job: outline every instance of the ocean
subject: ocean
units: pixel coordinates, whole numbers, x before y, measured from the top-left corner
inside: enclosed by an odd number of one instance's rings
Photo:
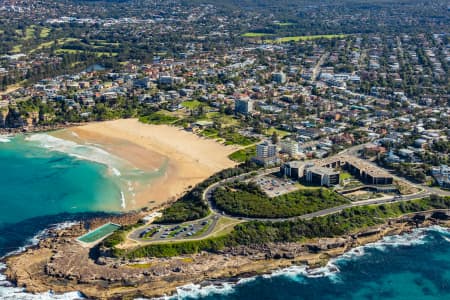
[[[25,246],[36,242],[49,226],[68,226],[74,221],[93,216],[121,211],[127,204],[131,191],[126,190],[131,177],[149,179],[144,175],[128,167],[126,163],[93,145],[79,145],[44,134],[36,134],[26,136],[0,137],[0,257],[21,249]],[[179,288],[176,295],[165,299],[203,299],[208,300],[261,299],[326,299],[450,299],[450,231],[440,227],[430,227],[399,236],[387,237],[378,242],[354,249],[340,257],[332,260],[324,267],[308,271],[303,265],[276,271],[268,275],[242,279],[237,282],[206,283],[201,285],[189,285]],[[27,294],[20,288],[16,288],[7,282],[1,272],[4,267],[0,263],[0,299],[40,300],[45,299],[78,299],[82,296],[75,291],[60,296],[50,292],[38,295]]]
[[[120,158],[105,151],[99,145],[87,144],[81,144],[58,138],[46,133],[38,133],[27,135],[20,135],[13,137],[0,136],[0,257],[32,242],[35,235],[49,226],[55,224],[123,211],[128,208],[133,207],[135,194],[134,183],[146,182],[163,174],[165,169],[148,172],[141,171]]]
[[[434,227],[415,230],[413,233],[387,237],[378,242],[354,249],[340,257],[333,259],[324,267],[309,271],[303,266],[293,267],[277,271],[269,275],[255,277],[241,280],[234,284],[228,283],[217,285],[189,285],[178,289],[178,295],[169,299],[233,300],[237,299],[256,300],[307,300],[311,299],[322,300],[376,300],[381,299],[404,300],[437,300],[450,299],[450,233],[446,228]]]

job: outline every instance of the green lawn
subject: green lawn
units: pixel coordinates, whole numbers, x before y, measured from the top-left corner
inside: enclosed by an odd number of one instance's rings
[[[234,161],[239,162],[244,162],[251,159],[252,157],[256,156],[256,145],[254,145],[237,151],[229,155],[229,158]]]
[[[185,101],[181,103],[182,106],[189,109],[196,109],[200,107],[201,106],[205,106],[205,104],[197,100],[192,100],[190,101]]]
[[[248,146],[255,143],[259,141],[258,139],[252,138],[247,137],[235,132],[226,132],[221,134],[218,136],[225,139],[225,145],[235,145]]]
[[[205,137],[213,139],[221,138],[221,139],[225,140],[225,145],[235,145],[248,146],[255,143],[259,141],[258,139],[246,137],[238,133],[231,130],[225,129],[220,130],[213,128],[207,128],[202,131],[199,134]]]
[[[275,132],[277,133],[280,138],[282,138],[286,136],[290,135],[293,133],[286,131],[282,130],[271,127],[271,128],[267,129],[265,134],[268,136],[270,136]]]
[[[49,48],[55,44],[55,42],[54,41],[50,41],[48,42],[44,42],[40,44],[34,49],[29,52],[32,52],[43,49],[44,48]],[[60,46],[68,42],[80,41],[76,38],[61,38],[56,41],[57,45]],[[44,27],[43,31],[45,29]],[[58,51],[57,49],[56,51]]]
[[[40,32],[39,36],[41,37],[39,38],[44,38],[48,37],[51,31],[51,29],[50,28],[44,27]]]
[[[279,43],[294,42],[311,40],[322,39],[326,39],[343,38],[347,36],[348,35],[342,34],[338,35],[332,34],[334,35],[321,35],[301,36],[293,36],[278,38],[274,40],[266,40],[263,42],[270,43]]]
[[[350,173],[346,172],[341,172],[340,175],[340,181],[344,181],[343,180],[354,178],[353,177]]]
[[[29,40],[33,38],[34,38],[35,28],[36,27],[32,25],[32,26],[26,28],[25,31],[25,35],[23,39],[25,40]]]
[[[81,50],[67,49],[57,49],[55,52],[58,54],[66,53],[71,54],[82,53],[85,51]]]
[[[225,115],[221,114],[217,112],[211,112],[206,115],[213,114],[211,115],[213,119],[217,119],[222,125],[222,127],[236,126],[239,125],[239,121],[235,118],[233,116]]]
[[[178,118],[164,114],[160,112],[155,112],[150,115],[139,117],[139,121],[143,123],[159,125],[164,124],[172,124],[179,120]]]
[[[116,47],[120,46],[120,43],[118,42],[109,42],[105,40],[91,40],[90,44],[94,46],[92,47],[100,47],[109,46]]]
[[[19,53],[21,51],[22,45],[18,44],[20,45],[15,45],[11,51],[11,52],[15,53]]]
[[[248,32],[243,34],[240,36],[245,37],[251,37],[249,38],[255,37],[259,37],[272,36],[273,34],[264,33]]]
[[[200,136],[201,135],[208,138],[217,138],[219,135],[219,131],[217,129],[213,128],[207,128],[200,132]]]

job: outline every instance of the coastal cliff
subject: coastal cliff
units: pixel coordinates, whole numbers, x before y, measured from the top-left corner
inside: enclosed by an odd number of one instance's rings
[[[53,231],[35,247],[15,256],[6,259],[7,268],[6,273],[7,278],[18,286],[24,287],[30,292],[34,293],[52,290],[58,293],[76,290],[80,291],[90,299],[125,299],[139,296],[154,297],[173,293],[177,287],[190,283],[197,283],[227,278],[244,277],[267,273],[276,269],[305,264],[312,268],[324,265],[331,258],[341,255],[355,247],[377,241],[385,236],[401,234],[417,228],[435,225],[450,226],[450,214],[446,209],[426,212],[416,213],[389,220],[383,224],[340,237],[315,239],[296,243],[272,243],[255,246],[242,246],[224,249],[218,253],[203,252],[198,254],[180,257],[166,258],[148,258],[137,260],[127,260],[110,258],[101,256],[93,249],[84,248],[74,240],[86,231],[83,224],[66,229]],[[135,218],[128,218],[127,225]],[[122,222],[117,218],[115,222]]]

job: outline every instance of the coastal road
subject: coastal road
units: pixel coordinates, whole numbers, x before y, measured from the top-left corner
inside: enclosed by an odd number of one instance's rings
[[[141,232],[150,226],[141,227],[130,234],[128,238],[141,244],[145,244],[155,242],[165,242],[181,240],[195,240],[207,238],[214,232],[219,216],[227,217],[235,220],[239,222],[244,221],[284,222],[286,221],[305,220],[337,213],[349,208],[370,205],[377,205],[415,200],[425,198],[433,194],[444,196],[450,196],[450,192],[419,185],[404,179],[398,177],[389,170],[385,170],[394,176],[395,179],[403,181],[421,190],[415,194],[399,196],[390,196],[353,202],[298,216],[279,218],[269,218],[247,217],[232,215],[228,214],[216,207],[213,198],[213,194],[216,189],[228,183],[238,181],[244,181],[250,177],[263,176],[278,172],[280,167],[264,169],[243,174],[228,178],[212,184],[205,189],[202,195],[202,199],[210,208],[213,214],[203,219],[185,223],[183,226],[193,223],[197,223],[207,219],[213,219],[212,223],[206,231],[199,236],[193,237],[174,237],[165,239],[159,238],[150,241],[140,238]],[[357,155],[357,152],[363,148],[366,144],[362,144],[347,149],[340,152],[342,154]],[[375,166],[380,167],[368,161]]]
[[[193,237],[175,237],[164,239],[159,237],[154,240],[147,240],[140,238],[140,235],[149,225],[142,227],[129,234],[128,238],[140,244],[148,244],[156,242],[165,242],[187,240],[198,240],[207,238],[213,233],[218,221],[221,216],[233,219],[239,222],[244,221],[282,222],[300,220],[308,220],[317,217],[321,217],[338,213],[349,208],[370,205],[377,205],[415,200],[425,198],[435,193],[434,189],[430,190],[424,189],[417,193],[409,195],[399,196],[391,196],[353,202],[298,216],[279,218],[270,218],[244,217],[227,214],[215,206],[212,196],[216,189],[226,183],[237,181],[244,180],[251,176],[262,176],[271,174],[279,171],[279,167],[250,172],[222,180],[211,185],[206,188],[203,193],[202,198],[210,207],[212,214],[204,219],[193,221],[182,224],[184,226],[191,224],[198,223],[208,219],[212,220],[211,224],[205,232],[199,236]],[[167,225],[169,227],[176,225]]]
[[[419,192],[414,194],[401,196],[394,196],[358,201],[335,207],[330,208],[307,214],[298,216],[283,218],[269,218],[245,217],[230,215],[221,210],[215,206],[212,195],[216,189],[224,184],[238,180],[238,181],[248,177],[252,173],[247,173],[241,175],[223,180],[213,184],[206,188],[203,194],[203,199],[209,206],[213,213],[231,218],[248,221],[261,221],[280,222],[299,219],[309,219],[336,213],[348,208],[367,205],[375,205],[413,200],[427,197],[434,193],[427,190],[422,190]],[[256,176],[268,175],[277,172],[280,168],[274,168],[270,169],[258,171]]]

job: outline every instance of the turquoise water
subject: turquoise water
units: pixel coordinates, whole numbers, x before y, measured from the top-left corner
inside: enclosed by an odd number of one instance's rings
[[[404,300],[439,300],[450,299],[450,232],[437,226],[429,229],[420,229],[411,234],[389,237],[377,243],[351,251],[345,255],[330,262],[326,267],[313,271],[306,271],[304,267],[295,267],[279,271],[271,275],[242,280],[236,284],[226,284],[203,286],[189,286],[179,289],[178,295],[172,299],[232,300],[236,299],[257,300],[307,300],[311,299],[322,300],[376,300],[381,299]]]
[[[50,225],[67,221],[71,221],[118,212],[136,207],[135,196],[139,191],[153,180],[165,174],[169,162],[163,161],[159,169],[143,171],[137,168],[126,161],[109,153],[97,145],[66,140],[44,133],[38,133],[13,137],[0,136],[0,257],[25,245],[29,244],[29,239]],[[63,133],[67,135],[74,134],[69,131]]]
[[[80,159],[55,151],[50,151],[31,141],[26,141],[24,137],[17,137],[8,142],[0,143],[0,191],[1,195],[0,208],[0,226],[4,226],[9,223],[16,223],[34,217],[46,215],[52,215],[64,212],[74,213],[92,211],[112,211],[120,209],[120,188],[108,178],[107,166]]]
[[[112,233],[121,227],[120,226],[120,225],[113,224],[111,223],[107,223],[98,228],[94,229],[96,230],[91,231],[84,235],[78,238],[78,240],[87,243],[91,243],[96,241]]]
[[[208,284],[187,286],[179,289],[176,299],[230,300],[238,299],[261,300],[269,299],[298,300],[308,299],[322,300],[375,300],[379,299],[406,300],[431,300],[450,299],[450,232],[439,227],[417,230],[411,234],[388,237],[377,243],[356,249],[337,259],[331,261],[326,267],[309,272],[302,266],[281,270],[270,275],[241,280],[237,283]],[[54,139],[46,135],[33,135],[28,137],[0,138],[0,257],[28,243],[27,240],[52,224],[81,219],[121,210],[122,204],[122,176],[126,175],[122,163],[99,149],[80,146]],[[23,293],[20,288],[10,287],[0,273],[0,299],[79,299],[79,294],[75,292],[56,297],[50,293],[37,296]],[[144,181],[158,173],[151,174],[138,174]]]
[[[27,136],[19,136],[12,138],[0,137],[0,257],[29,243],[29,239],[50,225],[71,220],[77,220],[101,214],[100,212],[117,212],[122,209],[123,189],[123,183],[117,173],[122,163],[101,149],[90,146],[81,146],[74,143],[54,138],[46,134],[36,134]]]

